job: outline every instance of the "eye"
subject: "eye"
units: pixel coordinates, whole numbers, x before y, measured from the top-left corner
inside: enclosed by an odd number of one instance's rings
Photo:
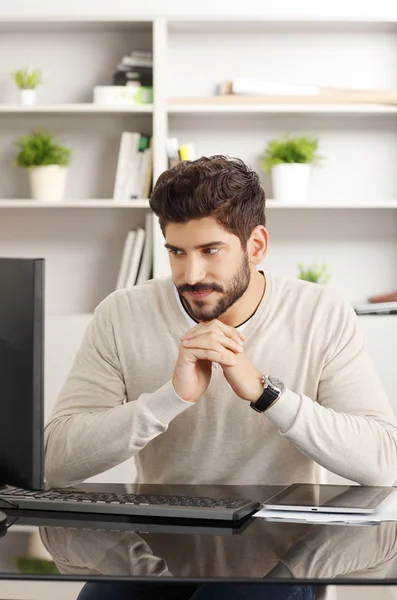
[[[219,252],[219,248],[208,248],[203,251],[211,255],[215,254]]]
[[[181,250],[173,249],[167,249],[167,251],[171,254],[176,255],[174,256],[179,256],[183,253],[182,252]]]

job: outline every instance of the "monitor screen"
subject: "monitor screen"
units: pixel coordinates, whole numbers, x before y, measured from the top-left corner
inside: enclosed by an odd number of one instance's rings
[[[44,489],[43,459],[44,397],[44,259],[0,258],[0,407],[1,412],[0,425],[0,485],[8,484],[31,489]]]

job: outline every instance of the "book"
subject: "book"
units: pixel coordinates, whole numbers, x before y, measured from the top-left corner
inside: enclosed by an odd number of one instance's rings
[[[135,183],[135,177],[137,157],[138,147],[141,137],[139,132],[122,132],[118,158],[113,196],[114,200],[123,202],[131,199]]]
[[[222,82],[219,86],[219,95],[239,94],[256,95],[291,95],[293,96],[318,95],[321,90],[318,86],[310,85],[303,85],[263,80],[259,80],[252,78],[238,78],[233,81]]]
[[[194,160],[197,158],[197,154],[195,146],[193,143],[187,143],[180,146],[179,151],[180,160],[184,161],[185,160]]]
[[[125,284],[126,288],[134,286],[136,282],[137,277],[142,256],[142,252],[146,233],[144,228],[137,228],[136,235],[134,244],[132,250],[131,258],[129,264],[127,276]]]
[[[145,134],[141,134],[138,147],[138,152],[136,162],[135,172],[131,173],[133,180],[131,195],[131,199],[136,199],[147,198],[146,191],[146,184],[147,172],[150,166],[151,148],[151,136]]]
[[[121,262],[117,279],[116,290],[124,288],[126,283],[128,274],[131,257],[136,235],[136,230],[130,230],[127,234],[124,245]]]
[[[121,64],[124,66],[133,67],[137,66],[138,67],[146,67],[150,68],[153,66],[153,62],[152,58],[139,57],[135,56],[123,56],[121,60]]]
[[[179,150],[179,145],[177,137],[171,137],[166,139],[166,151],[168,157],[169,167],[173,167],[180,161]]]
[[[153,248],[153,218],[152,213],[147,213],[145,220],[145,238],[143,252],[136,283],[138,285],[150,279],[152,274]]]
[[[153,161],[153,136],[150,139],[149,147],[144,151],[143,164],[142,186],[141,193],[141,198],[149,198],[152,187]]]
[[[149,197],[152,181],[152,136],[136,132],[123,132],[121,138],[115,181],[113,195],[114,200],[122,202],[126,202]]]

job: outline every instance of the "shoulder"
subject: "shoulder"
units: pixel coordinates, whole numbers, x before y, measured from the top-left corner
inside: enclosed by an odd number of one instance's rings
[[[328,285],[322,285],[301,280],[297,278],[281,276],[271,274],[272,306],[275,318],[280,313],[289,321],[293,321],[296,325],[308,330],[322,331],[327,340],[338,338],[342,335],[343,331],[356,329],[358,325],[358,318],[350,301],[344,294]]]
[[[111,293],[100,302],[95,309],[94,314],[95,317],[111,321],[116,318],[124,320],[133,314],[142,311],[149,310],[152,312],[158,306],[164,305],[167,290],[171,284],[171,280],[170,276],[158,278],[149,280],[139,285],[133,286],[129,288],[122,288]]]
[[[329,315],[329,312],[340,311],[354,313],[354,309],[346,296],[339,291],[328,285],[322,285],[302,280],[297,278],[271,274],[272,295],[277,302],[286,302],[299,308],[305,308],[305,313],[310,309],[320,313],[323,311]]]
[[[305,333],[308,339],[320,340],[328,355],[332,355],[339,348],[354,341],[361,346],[363,342],[363,333],[358,321],[358,318],[350,301],[344,294],[328,285],[321,285],[293,278],[272,275],[273,296],[276,301],[272,303],[274,311],[279,310],[284,316],[290,327],[294,327]]]

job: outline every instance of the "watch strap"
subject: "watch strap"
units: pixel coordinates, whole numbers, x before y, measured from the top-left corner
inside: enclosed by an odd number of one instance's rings
[[[264,374],[262,377],[262,382],[265,386],[263,391],[260,397],[254,402],[250,403],[251,408],[258,412],[264,412],[279,398],[280,394],[280,390],[277,390],[271,387],[267,381],[267,378]]]

